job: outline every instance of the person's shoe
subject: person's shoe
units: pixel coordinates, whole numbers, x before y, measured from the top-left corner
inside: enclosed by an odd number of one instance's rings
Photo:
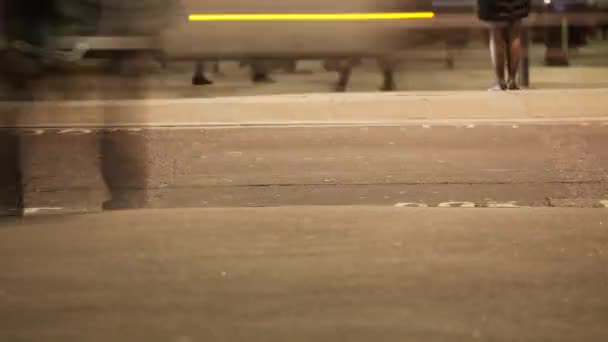
[[[386,82],[380,87],[380,91],[387,92],[391,92],[396,90],[396,83],[392,82]]]
[[[347,85],[339,82],[334,87],[334,91],[337,92],[346,92],[347,88]]]
[[[275,81],[266,74],[256,74],[252,76],[252,82],[258,84],[266,84],[275,83]]]
[[[507,82],[507,89],[512,91],[516,91],[521,89],[520,88],[516,82],[517,81],[511,80]]]
[[[192,84],[195,85],[212,85],[213,83],[214,82],[205,77],[205,75],[199,74],[198,75],[194,75],[192,79]]]
[[[499,81],[501,82],[497,82],[488,89],[490,91],[503,91],[507,90],[507,86],[505,82],[503,81]]]

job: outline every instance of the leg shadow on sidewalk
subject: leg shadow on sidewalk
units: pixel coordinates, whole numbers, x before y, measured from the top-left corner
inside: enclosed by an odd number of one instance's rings
[[[103,210],[133,209],[142,208],[147,205],[148,169],[148,148],[144,132],[140,130],[115,130],[115,119],[122,117],[128,117],[132,115],[140,115],[141,106],[113,106],[111,101],[140,99],[144,98],[144,87],[141,74],[138,70],[138,56],[130,54],[122,57],[121,63],[126,63],[123,67],[129,69],[126,75],[122,74],[116,78],[111,78],[107,88],[100,90],[104,105],[103,111],[105,127],[98,132],[98,143],[100,159],[100,169],[109,193],[110,197],[102,206]],[[114,87],[125,90],[118,95],[112,92]],[[125,89],[120,86],[123,80],[130,86]]]

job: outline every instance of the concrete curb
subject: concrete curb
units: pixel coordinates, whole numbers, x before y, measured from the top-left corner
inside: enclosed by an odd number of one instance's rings
[[[113,127],[158,127],[280,125],[345,125],[368,124],[372,125],[417,124],[426,122],[465,123],[545,123],[597,121],[608,122],[608,89],[586,89],[582,90],[540,90],[503,93],[475,91],[470,92],[379,93],[285,95],[217,98],[211,99],[158,99],[115,101],[7,102],[0,103],[0,127],[7,128]]]

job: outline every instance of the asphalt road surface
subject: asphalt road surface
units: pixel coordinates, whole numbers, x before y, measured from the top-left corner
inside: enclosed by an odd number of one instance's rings
[[[144,210],[70,216],[34,217],[1,226],[0,237],[0,341],[9,341],[364,341],[607,341],[608,335],[608,213],[605,209],[541,208],[493,209],[391,208],[386,207],[300,207],[292,208],[248,208]]]
[[[20,164],[25,193],[26,218],[0,218],[0,341],[373,341],[604,341],[608,339],[608,186],[608,151],[606,145],[608,125],[597,121],[588,123],[457,124],[365,126],[185,127],[166,128],[1,130],[0,135],[0,181],[5,214],[14,213],[16,165]],[[113,208],[142,209],[77,215],[27,215],[100,210],[110,191],[114,197]]]
[[[102,202],[109,197],[104,180],[125,208],[144,207],[148,208],[319,205],[462,206],[602,207],[608,204],[608,126],[600,123],[574,125],[544,124],[453,126],[310,127],[160,128],[105,131],[70,129],[63,130],[1,131],[2,146],[15,146],[18,141],[26,195],[26,207],[65,211],[99,210]],[[9,188],[14,177],[9,166],[0,171],[5,189]],[[2,151],[3,165],[15,164],[14,147]],[[5,195],[6,208],[15,200],[11,195]]]

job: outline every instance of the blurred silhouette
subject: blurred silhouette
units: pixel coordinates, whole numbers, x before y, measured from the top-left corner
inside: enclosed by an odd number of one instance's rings
[[[44,30],[50,20],[47,2],[37,7],[33,1],[2,1],[0,5],[0,29],[5,40],[3,44],[5,48],[0,50],[0,87],[3,91],[3,96],[6,100],[29,101],[33,100],[33,93],[30,82],[41,75],[42,69],[40,61],[34,57],[12,47],[14,40],[32,44],[42,45],[44,38]],[[2,148],[0,155],[0,210],[5,213],[22,215],[24,207],[23,172],[21,159],[22,147],[22,138],[11,128],[19,124],[12,119],[18,117],[21,106],[4,107],[13,113],[0,113],[2,120],[1,125],[6,128],[0,133],[0,144]]]
[[[323,66],[326,71],[334,71],[338,73],[339,77],[334,89],[335,91],[340,92],[346,91],[352,74],[353,68],[362,63],[362,58],[351,58],[349,59],[331,59],[323,61]],[[394,77],[396,62],[395,60],[391,59],[391,56],[384,56],[376,59],[377,64],[381,72],[383,80],[380,90],[385,91],[392,91],[396,89],[396,85]]]
[[[111,0],[88,1],[72,0],[43,1],[21,0],[5,0],[0,3],[0,21],[4,48],[0,48],[0,87],[3,91],[3,100],[19,101],[10,106],[11,115],[3,115],[2,120],[9,118],[19,118],[19,112],[28,109],[24,103],[37,101],[37,89],[34,82],[59,69],[53,67],[56,62],[70,62],[82,56],[53,50],[48,39],[52,34],[68,32],[78,34],[110,33],[120,35],[156,35],[166,24],[174,1],[141,0],[136,3]],[[114,209],[140,207],[146,204],[147,156],[145,137],[141,134],[127,134],[123,136],[102,128],[98,134],[98,144],[101,172],[111,197],[103,203],[103,209]],[[127,50],[112,54],[110,58],[125,72],[109,75],[97,75],[97,80],[89,84],[98,84],[97,91],[102,100],[104,120],[108,127],[113,125],[115,117],[134,114],[124,106],[115,106],[109,101],[121,98],[131,99],[144,97],[141,70],[142,60],[147,51]],[[3,147],[0,153],[0,208],[22,215],[25,206],[24,168],[22,154],[26,151],[25,140],[11,129],[4,129],[0,134],[0,143]],[[2,122],[2,127],[18,127],[19,122]]]
[[[567,66],[570,64],[569,59],[569,50],[574,50],[587,44],[588,35],[591,30],[583,24],[575,22],[573,24],[569,19],[572,14],[578,14],[588,12],[590,8],[585,0],[552,0],[546,7],[547,12],[557,16],[546,29],[545,34],[545,43],[546,47],[545,60],[545,64],[551,66]]]
[[[21,215],[24,207],[24,196],[21,163],[21,140],[20,136],[10,129],[4,129],[0,131],[0,165],[0,191],[0,216],[7,215]],[[3,121],[1,124],[5,127],[14,126],[15,122],[7,122],[7,115],[0,113]],[[8,90],[5,86],[4,90]]]

